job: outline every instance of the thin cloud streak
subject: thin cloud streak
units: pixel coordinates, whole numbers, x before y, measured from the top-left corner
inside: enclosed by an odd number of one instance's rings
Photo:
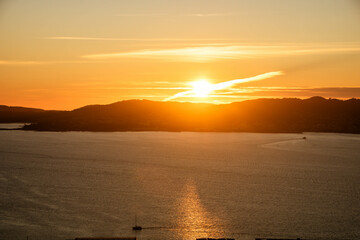
[[[304,99],[309,98],[315,96],[320,96],[326,98],[333,98],[346,100],[347,99],[356,98],[360,98],[360,87],[317,87],[313,88],[301,87],[244,87],[244,88],[228,92],[220,92],[220,91],[210,94],[205,98],[199,98],[193,93],[186,95],[181,97],[186,98],[185,102],[199,102],[224,104],[234,102],[253,99],[266,98],[297,98]]]
[[[231,13],[200,13],[196,14],[189,14],[185,16],[201,17],[215,17],[230,16],[234,14]]]
[[[88,61],[84,60],[76,61],[39,61],[14,61],[0,60],[0,67],[1,65],[8,66],[18,66],[25,65],[23,66],[30,65],[36,65],[55,64],[65,64],[82,63],[99,63],[99,61],[93,62],[95,61]]]
[[[206,61],[215,59],[220,58],[233,58],[240,54],[247,54],[247,52],[243,51],[240,53],[236,48],[229,46],[231,47],[201,47],[172,49],[154,50],[144,50],[129,52],[102,54],[85,55],[84,58],[93,59],[103,59],[116,58],[133,57],[138,58],[167,59],[171,60],[194,61]]]
[[[191,89],[187,87],[172,87],[174,88],[168,87],[98,87],[95,89],[100,90],[182,90]]]
[[[116,14],[112,16],[121,17],[148,17],[163,16],[167,16],[167,14],[156,14],[148,13],[150,14],[146,13],[132,13],[128,14]]]
[[[231,13],[201,13],[183,14],[170,14],[152,13],[133,13],[127,14],[129,13],[125,13],[123,14],[116,14],[113,16],[120,17],[216,17],[229,16],[234,15]]]
[[[360,98],[360,87],[316,87],[312,88],[300,87],[271,87],[273,88],[265,87],[257,87],[255,88],[246,88],[238,90],[234,89],[228,92],[224,93],[224,97],[234,96],[234,97],[242,95],[261,97],[268,96],[273,96],[294,97],[306,97],[317,96],[339,98]],[[220,95],[223,93],[217,93]]]
[[[44,37],[40,39],[55,40],[83,40],[104,41],[145,41],[143,42],[152,41],[187,41],[185,42],[192,41],[235,41],[238,39],[232,39],[212,38],[114,38],[94,37],[88,37],[68,36],[57,36],[53,37]],[[223,43],[221,44],[225,44],[227,43]]]
[[[44,64],[44,62],[34,61],[0,61],[0,65],[33,65]]]
[[[210,85],[209,88],[209,92],[211,92],[219,90],[228,88],[236,84],[238,84],[253,81],[257,81],[281,75],[284,74],[280,71],[275,71],[277,72],[270,72],[252,77],[241,79],[237,79]],[[190,91],[186,91],[178,93],[163,100],[166,101],[172,100],[186,95],[192,94],[196,94],[197,93],[193,90],[188,90]]]
[[[174,61],[206,62],[222,59],[237,59],[253,57],[261,57],[281,55],[298,55],[319,54],[342,53],[356,53],[360,52],[360,46],[341,47],[337,46],[314,46],[310,47],[302,46],[207,46],[205,47],[193,47],[183,48],[161,49],[144,49],[135,51],[114,53],[96,54],[84,55],[83,58],[92,59],[107,59],[130,58],[141,58],[156,59]]]

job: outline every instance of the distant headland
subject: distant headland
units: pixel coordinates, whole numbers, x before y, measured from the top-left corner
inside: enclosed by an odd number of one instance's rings
[[[0,105],[0,123],[26,122],[31,124],[25,125],[21,130],[52,131],[94,131],[98,132],[125,131],[185,131],[208,132],[252,132],[275,133],[316,132],[360,133],[360,99],[352,99],[344,100],[319,98],[318,96],[303,100],[294,98],[274,99],[259,99],[220,105],[203,103],[175,102],[166,102],[143,100],[128,100],[106,105],[90,105],[70,111],[60,111],[18,107],[12,107]]]

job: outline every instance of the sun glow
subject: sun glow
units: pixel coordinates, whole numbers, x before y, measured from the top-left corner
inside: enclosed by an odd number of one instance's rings
[[[277,71],[273,72],[270,72],[251,77],[248,78],[238,79],[222,82],[216,84],[212,84],[208,82],[208,81],[204,79],[189,83],[194,87],[190,90],[186,91],[177,93],[163,100],[167,101],[186,96],[190,97],[194,96],[199,97],[208,97],[211,92],[224,89],[228,89],[234,85],[253,81],[257,81],[266,79],[277,76],[281,75],[284,73],[281,71]]]
[[[213,91],[214,90],[213,87],[214,85],[210,83],[205,79],[203,79],[193,82],[190,83],[190,84],[193,88],[192,90],[194,93],[196,97],[207,97],[209,93]]]

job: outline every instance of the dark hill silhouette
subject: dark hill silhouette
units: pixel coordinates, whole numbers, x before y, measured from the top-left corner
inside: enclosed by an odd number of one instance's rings
[[[11,107],[3,105],[0,105],[0,122],[3,123],[25,122],[33,122],[37,120],[40,113],[46,112],[44,110],[40,109],[33,108],[15,107]]]
[[[360,99],[343,100],[331,99],[325,99],[320,96],[302,100],[293,98],[285,99],[259,99],[220,105],[200,103],[160,102],[144,100],[133,100],[123,101],[107,105],[91,105],[70,111],[52,111],[36,110],[31,117],[19,122],[31,122],[32,124],[24,127],[25,130],[54,131],[187,131],[262,132],[327,132],[360,133]],[[3,118],[4,111],[0,111],[0,122]]]

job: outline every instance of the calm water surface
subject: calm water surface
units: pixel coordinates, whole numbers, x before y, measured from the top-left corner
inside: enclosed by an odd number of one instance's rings
[[[40,239],[66,239],[91,236],[136,236],[140,239],[155,239],[194,240],[201,237],[230,237],[239,240],[253,239],[257,237],[325,239],[360,239],[360,135],[330,134],[261,134],[239,133],[185,133],[150,132],[108,133],[70,132],[62,133],[9,131],[0,131],[0,239]],[[131,230],[136,214],[139,224],[145,228],[137,234]]]

